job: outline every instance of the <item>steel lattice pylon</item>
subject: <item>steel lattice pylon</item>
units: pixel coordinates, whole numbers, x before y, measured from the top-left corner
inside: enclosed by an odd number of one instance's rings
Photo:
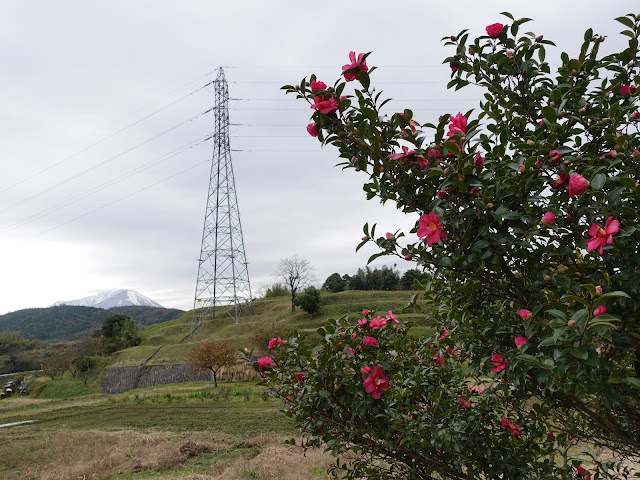
[[[216,318],[216,308],[225,310],[238,324],[241,311],[252,311],[252,299],[233,172],[229,137],[228,86],[223,70],[221,67],[214,83],[215,95],[215,120],[214,145],[200,256],[198,260],[198,272],[190,337],[192,341],[196,331],[206,318]]]

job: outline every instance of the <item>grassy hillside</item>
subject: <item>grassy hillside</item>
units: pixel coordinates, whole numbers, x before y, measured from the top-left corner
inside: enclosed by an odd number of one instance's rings
[[[143,340],[140,346],[117,352],[110,366],[137,366],[160,348],[147,365],[158,365],[176,363],[184,363],[188,353],[194,346],[211,341],[230,341],[239,347],[256,346],[261,340],[284,335],[294,330],[315,336],[317,328],[330,318],[336,318],[346,314],[360,315],[363,308],[374,309],[383,315],[389,310],[400,313],[414,292],[406,291],[347,291],[336,294],[323,294],[321,312],[312,317],[298,309],[292,315],[290,300],[286,297],[257,299],[254,303],[254,315],[244,314],[237,326],[231,317],[224,312],[219,312],[214,319],[206,319],[196,333],[194,342],[181,342],[189,334],[193,312],[186,312],[176,319],[146,327],[142,332]],[[413,334],[421,336],[431,332],[431,323],[427,314],[401,314],[401,318],[415,326],[412,330]]]
[[[33,308],[20,310],[0,316],[0,331],[11,331],[19,333],[23,338],[47,341],[64,341],[73,340],[89,336],[109,317],[117,313],[130,316],[140,325],[148,325],[169,320],[177,317],[183,313],[181,310],[138,306],[134,307],[117,307],[108,310],[90,307],[64,305],[45,308]]]

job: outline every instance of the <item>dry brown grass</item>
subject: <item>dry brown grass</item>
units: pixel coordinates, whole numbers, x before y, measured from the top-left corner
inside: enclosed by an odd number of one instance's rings
[[[73,479],[96,479],[120,473],[135,472],[150,469],[171,469],[180,468],[190,456],[227,448],[225,444],[207,443],[198,438],[172,438],[165,433],[145,433],[131,430],[127,431],[109,432],[90,430],[64,430],[58,431],[55,435],[33,439],[20,449],[14,449],[13,455],[8,451],[2,452],[3,461],[14,470],[21,472],[13,478],[24,479],[54,480]]]
[[[325,473],[333,458],[323,453],[319,450],[306,451],[306,456],[302,448],[279,444],[268,446],[253,458],[248,460],[239,460],[228,466],[221,474],[211,477],[211,480],[245,480],[252,478],[263,480],[307,480],[325,478]]]
[[[128,474],[136,473],[135,479],[172,480],[245,480],[249,479],[272,480],[298,480],[326,478],[324,474],[332,458],[317,451],[304,453],[301,448],[281,444],[285,438],[264,435],[251,437],[235,443],[225,443],[215,440],[212,432],[194,432],[186,433],[127,430],[111,431],[62,429],[42,435],[17,438],[14,445],[0,445],[1,470],[15,480],[36,480],[103,479],[115,475],[119,478],[128,478]],[[204,460],[193,463],[193,458],[204,455]],[[144,471],[156,469],[147,475]]]

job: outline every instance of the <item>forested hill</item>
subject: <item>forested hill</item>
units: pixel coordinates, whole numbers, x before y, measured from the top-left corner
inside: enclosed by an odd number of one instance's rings
[[[0,331],[13,331],[28,339],[37,339],[45,341],[59,341],[72,340],[89,336],[100,327],[106,318],[117,313],[133,317],[136,322],[141,325],[147,325],[162,322],[176,318],[182,314],[182,310],[138,306],[132,307],[117,307],[107,310],[91,307],[62,305],[45,308],[35,308],[19,310],[0,316]]]

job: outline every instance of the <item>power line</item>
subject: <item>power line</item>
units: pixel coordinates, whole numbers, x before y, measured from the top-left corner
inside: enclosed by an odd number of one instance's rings
[[[80,195],[64,201],[28,218],[9,226],[4,230],[12,230],[23,226],[41,218],[48,216],[49,214],[73,204],[120,182],[171,158],[189,150],[211,139],[213,135],[209,135],[198,141],[187,144],[169,153],[137,167],[123,174],[93,188]]]
[[[210,160],[207,159],[179,172],[147,186],[139,190],[126,195],[85,213],[68,220],[40,233],[45,234],[62,226],[66,225],[91,214],[108,207],[114,204],[131,197],[143,192],[166,181],[174,178],[180,175],[196,168],[202,165],[210,163]]]
[[[132,127],[139,124],[157,114],[193,95],[213,82],[209,82],[209,83],[170,103],[138,120],[115,132],[74,153],[39,171],[7,187],[0,189],[0,193],[7,191],[52,169],[73,158],[110,139]]]
[[[31,195],[0,210],[0,215],[17,206],[20,205],[40,196],[70,181],[80,177],[92,171],[125,155],[130,152],[139,148],[196,119],[212,110],[212,108],[204,112],[182,122],[164,131],[159,134],[144,141],[124,151],[105,160],[100,163],[82,171],[44,189],[35,194]]]

